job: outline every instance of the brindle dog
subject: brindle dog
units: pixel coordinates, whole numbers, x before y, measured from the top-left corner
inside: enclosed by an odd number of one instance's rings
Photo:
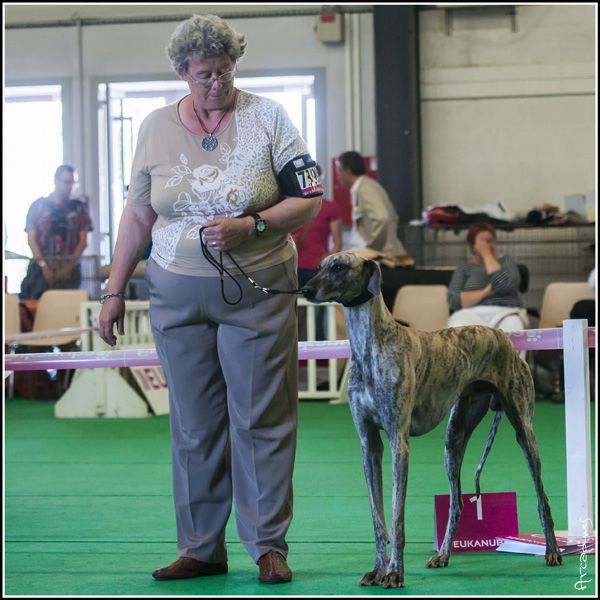
[[[467,443],[473,431],[490,408],[497,412],[476,477],[476,487],[479,494],[479,474],[493,440],[501,412],[505,412],[515,430],[517,440],[524,452],[537,494],[539,515],[546,540],[546,565],[560,565],[562,561],[556,541],[550,507],[543,488],[538,448],[532,427],[534,400],[533,381],[527,364],[521,359],[503,331],[481,326],[469,326],[426,332],[402,326],[394,320],[384,303],[380,292],[381,272],[377,264],[352,252],[341,252],[323,259],[318,274],[303,287],[303,295],[312,302],[334,301],[343,304],[352,356],[349,383],[349,402],[355,426],[359,436],[375,532],[376,554],[374,568],[363,576],[360,585],[379,585],[395,588],[404,585],[403,551],[405,543],[404,515],[409,455],[409,436],[419,436],[431,431],[450,412],[445,444],[445,462],[451,490],[450,512],[444,540],[440,549],[427,563],[427,567],[444,567],[448,565],[452,542],[462,509],[460,471]],[[392,526],[389,537],[384,518],[381,465],[383,448],[379,429],[384,430],[389,440],[392,456],[393,491]],[[391,536],[391,555],[388,560],[386,546]]]

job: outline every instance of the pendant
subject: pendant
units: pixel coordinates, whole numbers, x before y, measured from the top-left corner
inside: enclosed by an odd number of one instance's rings
[[[218,139],[211,134],[211,135],[208,136],[203,138],[201,144],[204,150],[208,151],[212,151],[216,149],[218,145]]]

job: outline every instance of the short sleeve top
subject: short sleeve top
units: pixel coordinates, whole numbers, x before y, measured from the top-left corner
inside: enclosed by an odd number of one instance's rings
[[[180,101],[154,111],[141,123],[126,203],[134,205],[150,205],[158,215],[152,233],[152,258],[165,269],[180,274],[203,276],[218,276],[217,272],[202,255],[199,234],[200,227],[215,218],[244,216],[268,208],[283,198],[277,179],[278,174],[289,161],[308,152],[306,145],[282,106],[275,101],[238,90],[234,112],[226,128],[217,135],[219,143],[215,150],[207,151],[200,145],[204,136],[196,135],[187,130],[180,119],[178,108]],[[250,272],[283,263],[295,254],[295,246],[288,233],[248,239],[231,252],[241,268]],[[234,274],[236,267],[226,264]]]

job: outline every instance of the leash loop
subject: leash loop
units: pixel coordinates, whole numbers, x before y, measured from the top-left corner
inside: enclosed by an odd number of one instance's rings
[[[203,255],[206,259],[218,272],[220,277],[222,298],[228,305],[236,305],[243,299],[243,291],[241,285],[223,264],[223,254],[227,255],[231,261],[254,288],[259,290],[263,293],[272,295],[277,294],[303,295],[301,289],[291,290],[279,290],[261,286],[246,273],[228,251],[223,251],[219,252],[219,262],[210,252],[202,234],[205,227],[199,228],[199,236]],[[226,274],[237,287],[239,292],[239,298],[234,301],[228,300],[225,293],[224,280]]]

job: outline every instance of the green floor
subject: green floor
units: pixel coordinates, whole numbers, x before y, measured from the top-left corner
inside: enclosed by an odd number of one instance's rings
[[[546,568],[543,558],[490,552],[454,554],[447,569],[427,570],[424,563],[432,553],[433,495],[448,493],[443,461],[444,423],[425,437],[412,439],[406,518],[405,589],[359,588],[361,575],[372,567],[374,555],[372,525],[357,440],[347,405],[303,402],[300,408],[299,438],[295,476],[295,515],[288,537],[290,548],[289,563],[295,575],[292,583],[272,586],[257,583],[257,569],[238,541],[233,518],[228,527],[229,575],[169,582],[152,580],[151,571],[176,559],[175,529],[170,487],[168,417],[144,419],[54,419],[52,403],[10,399],[5,400],[5,595],[112,596],[190,595],[261,596],[441,595],[592,596],[597,588],[595,556],[583,562],[579,556],[565,557],[562,568]],[[504,419],[482,477],[482,491],[517,491],[520,531],[540,532],[532,482],[508,421]],[[557,529],[566,529],[564,406],[542,403],[536,405],[535,428],[540,445],[544,481]],[[492,419],[490,414],[474,435],[463,466],[464,493],[472,491],[470,483]],[[390,499],[389,456],[386,448],[385,478],[387,507]],[[575,590],[582,568],[588,584],[585,591]]]

